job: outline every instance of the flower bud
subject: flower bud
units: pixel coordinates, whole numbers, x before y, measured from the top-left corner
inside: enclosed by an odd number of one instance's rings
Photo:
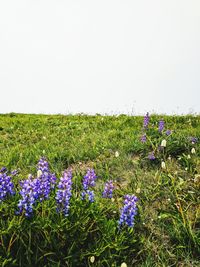
[[[162,169],[166,169],[166,165],[164,161],[161,162],[161,167]]]
[[[90,262],[93,263],[94,263],[95,259],[95,257],[93,256],[90,257]]]
[[[165,139],[163,141],[162,139],[161,146],[162,147],[166,147],[166,143],[167,143]]]

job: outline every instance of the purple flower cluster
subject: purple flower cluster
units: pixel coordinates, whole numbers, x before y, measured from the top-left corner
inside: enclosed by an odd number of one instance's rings
[[[113,194],[114,186],[113,181],[110,180],[106,182],[105,185],[104,189],[103,194],[102,193],[103,198],[112,198]]]
[[[150,117],[148,111],[144,117],[143,126],[145,128],[147,128],[150,120]]]
[[[151,160],[155,160],[156,158],[153,151],[148,154],[148,159]]]
[[[32,213],[33,211],[33,207],[35,204],[37,200],[41,201],[48,198],[52,188],[54,188],[56,181],[56,176],[50,172],[49,168],[48,163],[45,158],[41,158],[38,163],[37,168],[37,177],[35,178],[31,175],[29,175],[28,179],[25,180],[20,182],[20,184],[22,188],[20,192],[19,192],[22,198],[22,199],[19,200],[18,206],[19,210],[17,213],[22,213],[23,209],[25,212],[25,216],[29,217]]]
[[[40,189],[39,196],[41,201],[48,198],[51,191],[55,186],[56,181],[56,177],[55,174],[52,174],[49,169],[49,165],[45,158],[43,156],[39,161],[37,167],[38,173],[37,171],[38,176],[37,174],[40,184]]]
[[[171,135],[172,131],[171,130],[167,130],[166,133],[167,136]]]
[[[141,142],[144,143],[147,141],[146,134],[143,134],[140,139]]]
[[[136,203],[138,200],[138,198],[136,196],[132,195],[125,195],[124,205],[122,209],[121,210],[120,215],[119,226],[123,225],[124,224],[130,226],[128,227],[133,227],[134,225],[134,220],[135,216],[137,213],[137,208]]]
[[[7,175],[7,170],[4,166],[0,171],[0,202],[4,200],[7,196],[12,195],[16,194],[15,193],[14,189],[14,185],[11,179],[11,178],[12,177]]]
[[[88,198],[90,202],[94,202],[94,192],[88,188],[96,186],[95,185],[95,181],[97,177],[94,170],[92,169],[88,169],[86,174],[83,179],[83,189],[84,189],[81,194],[83,200],[84,199],[88,196]]]
[[[31,175],[29,175],[28,179],[25,180],[20,182],[20,184],[22,188],[20,192],[19,192],[22,198],[22,199],[19,200],[18,206],[19,210],[17,213],[18,214],[22,213],[24,210],[26,218],[27,217],[30,217],[33,211],[33,207],[39,197],[40,193],[40,182],[38,178],[33,178],[33,176]]]
[[[165,124],[163,119],[162,118],[159,122],[158,131],[161,132],[163,131]]]
[[[192,144],[196,144],[198,142],[198,138],[196,137],[192,137],[192,136],[188,138],[189,140]]]
[[[58,189],[56,193],[56,197],[55,197],[57,204],[57,211],[59,212],[63,212],[65,216],[67,216],[69,211],[69,207],[70,200],[72,193],[71,194],[72,188],[72,172],[70,171],[65,171],[63,175],[60,179],[60,181],[58,185]]]

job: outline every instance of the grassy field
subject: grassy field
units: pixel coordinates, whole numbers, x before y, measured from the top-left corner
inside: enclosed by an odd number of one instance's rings
[[[154,267],[161,266],[200,266],[200,135],[200,116],[167,116],[151,115],[148,127],[143,127],[143,117],[122,115],[118,116],[56,115],[28,115],[11,113],[0,116],[0,168],[5,166],[8,170],[8,174],[13,170],[17,169],[18,173],[13,179],[15,194],[6,196],[0,203],[0,266],[106,266],[150,266]],[[55,198],[57,185],[51,191],[50,196],[45,201],[39,201],[35,204],[32,216],[26,217],[24,213],[16,215],[20,198],[20,181],[27,179],[29,174],[37,176],[37,163],[42,156],[47,158],[51,172],[57,176],[57,184],[64,170],[72,169],[72,192],[68,217],[57,211]],[[124,198],[126,194],[137,196],[138,200],[134,227],[130,227],[124,224],[119,228],[120,211],[123,206]],[[92,189],[95,195],[95,201],[81,200],[83,178],[88,169],[94,169],[97,176],[96,184]],[[112,180],[114,185],[113,198],[102,198],[105,181]],[[164,130],[158,132],[158,123],[162,118],[165,123]],[[146,140],[142,142],[140,137],[145,135]],[[153,152],[155,159],[150,158]],[[166,134],[167,129],[172,132]]]

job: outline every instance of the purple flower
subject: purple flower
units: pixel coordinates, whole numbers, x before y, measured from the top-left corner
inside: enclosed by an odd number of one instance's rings
[[[171,130],[167,130],[166,133],[167,136],[171,135],[172,131]]]
[[[138,198],[136,196],[132,195],[125,195],[124,205],[121,209],[120,212],[119,227],[124,224],[124,225],[128,225],[129,227],[133,227],[134,225],[134,220],[136,213],[137,215],[137,210],[136,203],[138,200]]]
[[[83,186],[84,190],[86,190],[90,187],[94,187],[95,185],[95,181],[97,177],[94,170],[92,169],[88,169],[86,174],[83,179]]]
[[[81,192],[81,199],[83,200],[87,198],[89,198],[87,199],[91,202],[94,202],[94,191],[87,189],[89,190],[85,190]]]
[[[12,181],[10,176],[7,175],[7,170],[4,166],[2,169],[1,167],[0,174],[0,202],[4,200],[7,196],[12,195],[16,194],[15,193],[14,189],[14,185]]]
[[[148,111],[144,117],[143,126],[145,128],[147,128],[150,120],[149,114]]]
[[[12,172],[11,170],[11,175],[14,176],[16,176],[18,174],[18,170],[13,170]]]
[[[94,192],[89,189],[90,187],[94,187],[95,185],[95,181],[97,177],[94,170],[92,169],[88,169],[86,174],[83,179],[83,189],[84,189],[82,193],[81,192],[82,199],[85,199],[87,195],[89,199],[89,201],[93,202],[94,200]]]
[[[192,136],[188,138],[191,143],[194,144],[198,142],[198,138],[196,137],[192,137]]]
[[[48,198],[52,188],[54,188],[56,181],[56,176],[50,172],[48,165],[48,163],[45,158],[41,158],[38,163],[37,168],[37,178],[35,178],[31,175],[29,175],[28,179],[25,180],[20,182],[20,184],[22,188],[20,192],[22,199],[19,200],[18,206],[19,210],[17,213],[21,213],[25,210],[25,216],[30,217],[33,212],[33,206],[36,204],[37,200],[41,201]]]
[[[41,157],[39,161],[38,160],[37,169],[42,171],[43,173],[48,172],[49,172],[49,165],[45,157]]]
[[[111,181],[106,182],[105,185],[104,189],[103,194],[102,193],[103,198],[112,198],[114,187],[113,181],[109,180]]]
[[[142,143],[145,143],[147,141],[146,134],[143,134],[140,139]]]
[[[33,176],[31,175],[29,175],[28,179],[25,180],[20,182],[20,184],[22,188],[20,192],[19,192],[22,198],[22,199],[19,200],[18,206],[19,210],[17,213],[18,214],[22,213],[24,210],[26,218],[27,217],[29,217],[32,215],[33,211],[33,207],[36,203],[37,199],[39,198],[40,192],[40,182],[38,178],[33,178]]]
[[[38,172],[37,173],[38,178],[40,182],[40,194],[39,192],[40,197],[40,201],[41,201],[48,198],[51,191],[55,186],[56,181],[56,177],[55,174],[52,174],[49,169],[49,165],[47,161],[43,156],[39,161],[37,167]]]
[[[70,199],[72,195],[71,190],[72,192],[72,172],[70,171],[65,171],[63,175],[60,179],[60,181],[58,185],[58,189],[56,193],[56,197],[55,197],[57,204],[57,211],[59,212],[63,212],[65,216],[69,216],[68,215],[70,204]]]
[[[153,151],[148,154],[148,159],[151,160],[155,160],[156,159]]]
[[[158,131],[161,132],[163,131],[165,124],[163,119],[159,121]]]

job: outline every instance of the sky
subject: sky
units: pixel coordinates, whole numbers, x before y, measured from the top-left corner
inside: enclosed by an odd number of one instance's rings
[[[200,0],[100,0],[53,0],[8,0],[0,2],[0,113],[16,112],[21,113],[45,113],[49,114],[60,113],[117,114],[124,113],[134,115],[143,114],[148,111],[161,114],[200,114]]]

